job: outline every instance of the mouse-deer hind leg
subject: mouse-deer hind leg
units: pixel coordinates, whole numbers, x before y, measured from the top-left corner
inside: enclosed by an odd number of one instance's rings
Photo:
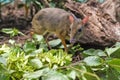
[[[48,42],[48,39],[50,35],[47,31],[45,34],[44,32],[44,37],[47,45],[49,49],[52,49]]]

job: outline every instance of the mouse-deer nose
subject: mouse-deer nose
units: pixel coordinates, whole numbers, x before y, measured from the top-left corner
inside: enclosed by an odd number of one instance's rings
[[[70,39],[70,43],[74,44],[76,40],[77,39]]]

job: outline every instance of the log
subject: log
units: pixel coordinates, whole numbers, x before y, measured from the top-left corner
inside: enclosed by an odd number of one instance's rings
[[[89,19],[87,26],[88,27],[83,27],[85,28],[81,31],[83,32],[81,37],[80,37],[78,42],[82,44],[88,44],[97,46],[101,46],[105,47],[106,46],[110,46],[114,44],[116,42],[120,41],[120,20],[119,22],[120,15],[120,1],[118,0],[107,0],[103,3],[98,3],[97,1],[99,0],[90,0],[86,3],[81,3],[73,1],[70,1],[65,4],[65,7],[78,14],[83,16],[84,17],[89,15],[90,16]],[[118,17],[119,15],[119,18],[116,17]]]

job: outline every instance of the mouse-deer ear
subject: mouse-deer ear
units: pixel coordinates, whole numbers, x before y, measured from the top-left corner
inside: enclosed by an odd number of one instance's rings
[[[74,19],[72,15],[69,15],[69,19],[72,24],[74,21]]]
[[[71,23],[73,23],[75,19],[76,21],[77,19],[77,18],[72,12],[70,16],[69,14],[69,19]]]
[[[83,24],[86,24],[88,22],[89,18],[89,16],[86,16],[82,21]]]

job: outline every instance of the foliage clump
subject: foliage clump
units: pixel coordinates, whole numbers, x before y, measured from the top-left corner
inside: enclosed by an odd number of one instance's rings
[[[52,48],[59,48],[57,49],[53,49],[49,50],[47,46],[43,37],[44,36],[38,35],[34,35],[32,40],[27,40],[24,45],[18,44],[13,40],[9,40],[9,43],[11,44],[4,44],[0,46],[0,80],[45,80],[54,80],[52,79],[59,80],[113,80],[111,79],[119,80],[120,70],[120,58],[119,54],[120,50],[120,43],[116,43],[113,47],[107,48],[105,48],[105,50],[96,49],[92,49],[84,50],[79,45],[73,46],[70,50],[70,54],[66,54],[61,48],[61,41],[58,39],[49,42]],[[72,57],[75,53],[76,52],[81,52],[82,57],[83,55],[83,60],[73,63],[72,62]]]

